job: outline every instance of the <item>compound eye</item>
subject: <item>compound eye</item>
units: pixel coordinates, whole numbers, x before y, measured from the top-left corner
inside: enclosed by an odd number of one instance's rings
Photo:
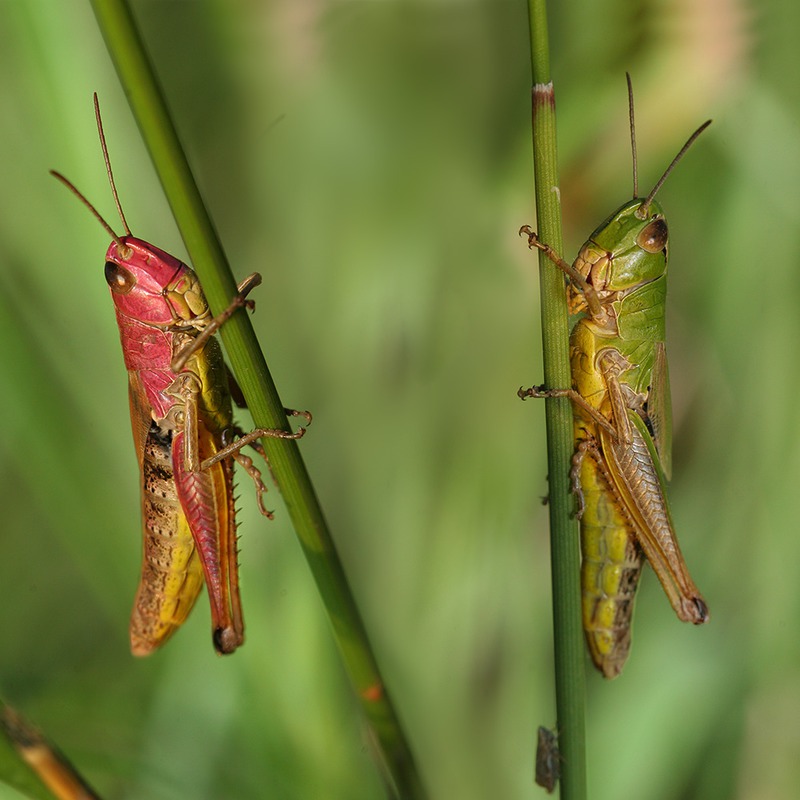
[[[648,224],[639,234],[637,238],[637,244],[645,251],[651,253],[657,253],[663,251],[667,245],[668,237],[668,229],[665,219],[658,217]]]
[[[136,284],[136,279],[131,272],[115,262],[107,261],[104,270],[106,280],[113,293],[124,295],[130,293]]]

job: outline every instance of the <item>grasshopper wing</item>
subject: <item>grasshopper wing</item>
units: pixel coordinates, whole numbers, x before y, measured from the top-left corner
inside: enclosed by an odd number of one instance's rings
[[[666,348],[664,342],[656,342],[654,352],[654,364],[647,404],[647,413],[653,432],[654,442],[664,476],[667,480],[671,480],[672,464],[672,412],[668,365],[666,354]]]
[[[678,617],[684,621],[700,624],[709,620],[708,607],[690,576],[679,547],[666,500],[665,479],[656,446],[642,418],[634,410],[628,410],[628,417],[631,426],[632,442],[626,443],[601,429],[600,433],[602,450],[609,463],[616,490],[624,502],[631,519],[638,542],[659,579]]]

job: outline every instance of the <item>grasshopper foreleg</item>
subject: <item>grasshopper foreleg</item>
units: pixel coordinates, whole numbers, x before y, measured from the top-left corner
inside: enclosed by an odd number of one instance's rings
[[[530,249],[537,249],[544,253],[548,259],[566,275],[584,296],[591,316],[596,319],[605,319],[607,315],[603,310],[595,288],[591,285],[575,266],[564,259],[549,245],[540,240],[537,233],[527,225],[523,225],[519,231],[519,235],[525,234],[528,238],[528,245]]]
[[[173,372],[180,372],[194,353],[198,352],[205,344],[234,313],[243,307],[254,309],[254,302],[247,299],[247,295],[257,286],[261,283],[262,279],[260,273],[253,273],[244,280],[238,287],[237,295],[233,299],[230,304],[222,313],[206,322],[197,336],[193,337],[191,341],[174,356],[171,365]]]
[[[539,399],[554,398],[567,398],[588,414],[594,421],[616,437],[618,433],[611,422],[596,409],[592,406],[574,389],[546,389],[542,386],[533,386],[527,389],[520,387],[517,393],[520,399],[524,400],[530,397]]]
[[[528,245],[530,249],[537,249],[544,253],[550,260],[554,264],[572,279],[582,284],[586,283],[585,279],[579,274],[575,268],[559,255],[555,251],[551,246],[543,242],[539,239],[538,234],[527,225],[523,225],[519,230],[519,235],[526,235],[528,238]]]

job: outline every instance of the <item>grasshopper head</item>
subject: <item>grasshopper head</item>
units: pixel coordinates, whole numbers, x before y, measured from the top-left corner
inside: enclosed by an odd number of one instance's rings
[[[615,292],[628,290],[657,279],[666,273],[667,261],[668,228],[662,209],[654,198],[673,169],[699,135],[712,121],[707,121],[692,134],[664,172],[645,199],[638,198],[638,181],[633,92],[630,75],[626,75],[628,83],[631,141],[633,160],[633,199],[619,208],[592,233],[581,252],[579,268],[597,292]]]
[[[665,274],[667,266],[668,227],[661,206],[652,199],[646,207],[643,199],[637,198],[620,207],[592,233],[587,244],[607,254],[601,269],[592,271],[592,283],[599,291],[622,291],[651,281]],[[644,209],[644,217],[640,216]]]
[[[195,273],[181,261],[156,247],[132,236],[124,236],[112,242],[106,254],[105,273],[116,307],[121,314],[146,324],[168,325],[181,321],[190,321],[208,313],[208,307]]]
[[[98,132],[111,191],[124,229],[124,235],[118,235],[95,207],[67,178],[55,171],[50,172],[84,204],[100,223],[113,240],[106,253],[105,274],[118,313],[133,320],[161,327],[180,326],[180,322],[188,322],[192,328],[196,320],[210,313],[197,277],[193,271],[181,261],[156,247],[131,235],[116,189],[101,119],[98,99],[95,93],[94,103]]]

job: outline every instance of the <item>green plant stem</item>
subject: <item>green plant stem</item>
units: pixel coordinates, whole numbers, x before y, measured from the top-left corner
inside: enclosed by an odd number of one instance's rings
[[[79,797],[85,800],[100,800],[100,798],[62,753],[12,707],[0,699],[0,781],[14,787],[24,796],[38,800],[58,800],[67,797]]]
[[[545,401],[548,459],[556,698],[559,746],[561,754],[561,797],[565,800],[583,800],[586,796],[585,741],[585,679],[581,617],[579,537],[576,522],[570,517],[575,503],[570,491],[569,474],[574,445],[572,411],[568,398],[550,398]],[[550,70],[545,0],[529,0],[532,79],[532,116],[537,229],[541,239],[559,253],[563,253],[557,157],[555,99]],[[564,276],[541,251],[539,257],[542,332],[545,385],[550,388],[569,387],[571,383],[568,340],[569,328]]]
[[[393,793],[402,798],[424,798],[425,794],[410,747],[379,670],[368,637],[304,463],[295,442],[268,438],[263,441],[275,477],[328,613],[338,648],[380,753],[380,760]],[[220,243],[194,181],[133,18],[125,0],[92,0],[97,20],[196,271],[200,278],[212,312],[219,315],[236,292],[236,285]],[[286,415],[246,312],[237,314],[220,330],[225,348],[257,427],[288,429]]]

